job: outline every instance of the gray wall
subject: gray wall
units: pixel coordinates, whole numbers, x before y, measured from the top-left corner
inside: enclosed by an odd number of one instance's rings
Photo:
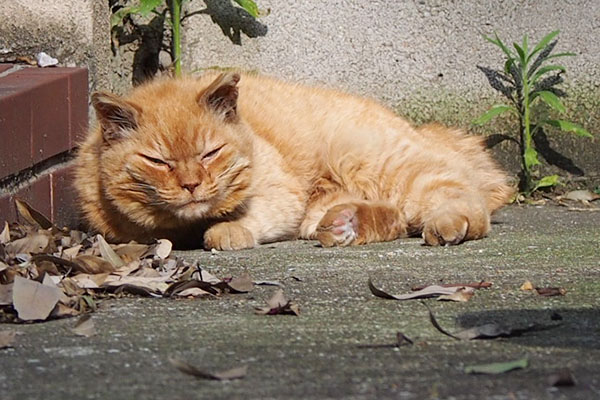
[[[405,116],[417,122],[437,120],[473,129],[469,122],[499,98],[477,66],[498,67],[503,60],[497,48],[483,39],[481,35],[496,32],[507,41],[519,40],[524,32],[534,41],[556,28],[561,30],[556,51],[573,51],[578,56],[563,60],[568,70],[564,86],[570,95],[565,101],[572,117],[594,132],[600,132],[600,0],[482,0],[478,1],[428,0],[389,1],[377,0],[333,0],[321,1],[257,0],[259,7],[272,10],[269,15],[256,21],[226,0],[192,0],[186,8],[191,15],[185,20],[183,64],[188,71],[197,72],[214,67],[238,67],[301,82],[319,83],[378,98]],[[108,29],[108,0],[0,0],[0,61],[45,50],[58,57],[63,64],[87,65],[91,69],[92,87],[124,92],[145,71],[170,64],[169,56],[159,48],[160,41],[168,42],[169,33],[164,37],[156,33],[162,22],[156,19],[151,25],[137,17],[138,30],[128,26],[113,36],[113,54]],[[549,132],[548,145],[558,150],[588,175],[597,175],[600,170],[600,143]],[[505,165],[515,167],[515,147],[508,142],[494,149]],[[474,130],[489,133],[510,132],[510,121],[499,121],[488,128]]]

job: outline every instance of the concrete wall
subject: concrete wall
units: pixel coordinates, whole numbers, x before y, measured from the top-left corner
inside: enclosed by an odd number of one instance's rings
[[[519,40],[524,32],[534,41],[556,28],[561,30],[556,51],[573,51],[578,56],[563,60],[568,70],[565,85],[571,96],[565,100],[571,116],[593,131],[600,132],[600,0],[487,0],[469,1],[447,0],[368,1],[350,0],[308,1],[256,0],[260,7],[271,10],[271,14],[256,21],[226,0],[193,0],[188,3],[184,31],[184,68],[195,73],[211,67],[237,67],[298,81],[323,84],[378,98],[412,120],[419,122],[438,120],[470,128],[470,121],[499,98],[477,66],[494,67],[501,65],[502,57],[496,47],[482,39],[482,35],[496,31],[507,41]],[[117,39],[111,54],[108,28],[109,0],[79,0],[75,2],[63,0],[1,0],[0,20],[5,21],[0,26],[0,58],[39,51],[48,48],[65,63],[89,66],[93,86],[122,92],[145,71],[152,71],[171,62],[160,43],[168,43],[168,31],[165,37],[157,33],[165,22],[155,18],[151,24],[136,18],[134,30],[128,25],[112,36]],[[589,176],[600,172],[600,143],[550,132],[547,139],[549,145],[563,154]],[[515,147],[504,142],[496,149],[505,164],[515,166]],[[491,127],[481,130],[491,133],[505,132],[511,124],[500,121]]]

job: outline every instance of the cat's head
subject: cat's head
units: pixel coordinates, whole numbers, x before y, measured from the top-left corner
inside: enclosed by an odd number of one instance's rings
[[[239,74],[227,73],[210,80],[189,78],[158,80],[135,89],[126,99],[105,93],[94,93],[92,103],[97,113],[101,137],[98,149],[101,185],[105,196],[119,211],[136,223],[150,228],[178,226],[183,223],[221,217],[244,208],[250,189],[252,157],[252,143],[249,128],[239,116],[237,108]]]

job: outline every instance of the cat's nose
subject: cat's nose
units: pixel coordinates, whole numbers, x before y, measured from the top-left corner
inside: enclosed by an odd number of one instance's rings
[[[182,187],[183,188],[191,193],[193,193],[197,186],[198,188],[199,184],[200,183],[187,183],[181,185]]]

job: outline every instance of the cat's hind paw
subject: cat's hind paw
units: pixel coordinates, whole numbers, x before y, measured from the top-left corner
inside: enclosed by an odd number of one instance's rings
[[[252,248],[256,245],[253,235],[249,230],[238,223],[234,222],[223,222],[213,226],[206,231],[204,235],[204,248],[209,250],[213,248],[217,250],[238,250]]]
[[[348,205],[339,205],[330,209],[321,220],[316,230],[317,234],[316,236],[323,247],[346,246],[353,244],[358,235],[358,219],[356,215],[356,209]]]

